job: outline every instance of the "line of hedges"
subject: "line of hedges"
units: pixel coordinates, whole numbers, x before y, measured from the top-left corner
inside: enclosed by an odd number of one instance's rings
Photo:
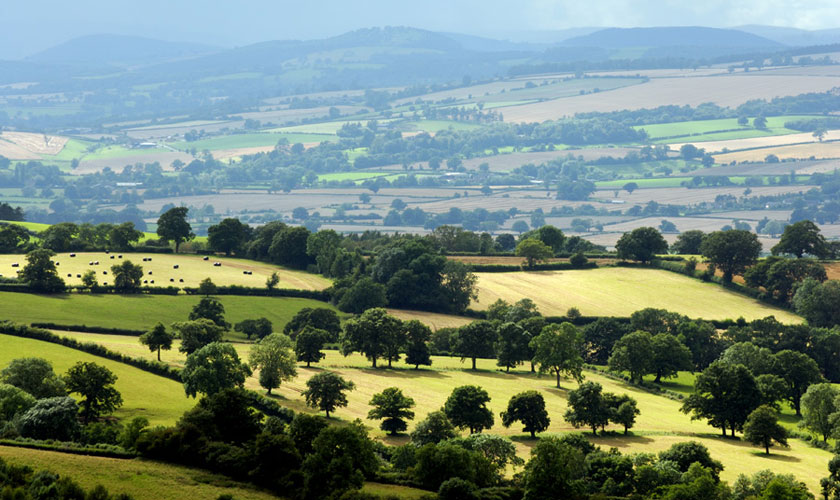
[[[481,272],[498,273],[507,272],[530,271],[565,270],[593,269],[598,267],[597,263],[593,262],[588,262],[582,265],[575,266],[568,262],[557,262],[559,263],[538,264],[531,267],[527,267],[520,265],[488,264],[470,264],[470,267],[473,272]]]
[[[18,439],[0,439],[0,445],[15,447],[61,452],[71,454],[112,458],[123,459],[132,459],[138,456],[135,452],[129,451],[119,446],[99,444],[97,445],[88,445],[72,442],[66,442],[47,440],[47,441],[24,438]]]
[[[311,290],[289,289],[276,288],[274,289],[249,287],[234,285],[230,286],[218,286],[213,295],[228,295],[251,296],[283,297],[304,298],[317,300],[326,302],[330,300],[330,296],[329,292],[325,290],[319,291]],[[199,289],[195,287],[185,287],[180,289],[189,295],[199,295]]]
[[[150,361],[140,358],[133,358],[110,350],[98,344],[90,342],[80,342],[74,339],[60,336],[46,330],[5,321],[0,323],[0,334],[4,334],[58,344],[73,349],[79,350],[90,354],[130,365],[137,368],[178,382],[182,382],[180,370],[156,361]]]
[[[143,330],[137,330],[118,328],[110,328],[94,326],[80,325],[66,325],[46,322],[30,323],[33,328],[38,328],[52,330],[72,331],[79,332],[116,335],[135,336],[139,336],[145,333]]]

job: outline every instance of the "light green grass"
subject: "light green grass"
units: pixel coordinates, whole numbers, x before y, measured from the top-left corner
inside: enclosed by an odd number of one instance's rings
[[[620,267],[606,267],[588,270],[493,273],[477,273],[479,302],[471,307],[484,309],[500,298],[510,302],[531,297],[544,315],[563,315],[571,307],[577,307],[583,315],[602,316],[628,316],[638,310],[648,307],[662,308],[695,318],[714,319],[736,319],[740,317],[750,320],[773,315],[780,321],[787,323],[802,323],[802,318],[786,310],[769,306],[716,285],[664,270]]]
[[[85,488],[90,489],[100,484],[106,487],[112,495],[126,493],[136,500],[214,499],[227,493],[239,500],[267,500],[279,498],[251,485],[237,482],[223,476],[198,469],[141,459],[129,460],[68,454],[59,452],[0,446],[0,458],[17,465],[27,465],[37,469],[46,469],[63,476],[69,477]]]
[[[191,142],[178,142],[168,143],[171,147],[181,150],[188,150],[194,148],[199,151],[208,150],[212,151],[256,147],[275,146],[281,139],[285,138],[291,144],[299,142],[318,142],[336,139],[333,137],[324,135],[302,134],[251,133],[246,134],[234,134],[199,140]]]
[[[607,181],[599,181],[595,183],[597,188],[604,189],[622,189],[624,185],[630,182],[635,182],[639,188],[663,188],[680,187],[682,182],[692,179],[689,177],[659,177],[657,178],[623,179]]]
[[[22,323],[48,322],[66,325],[81,325],[142,330],[148,330],[158,322],[166,324],[187,320],[191,310],[199,301],[201,297],[182,295],[175,296],[153,295],[110,295],[71,294],[50,296],[8,292],[0,292],[0,318]],[[333,307],[327,303],[308,299],[270,297],[221,296],[219,298],[226,310],[226,320],[233,324],[243,320],[265,317],[273,323],[275,330],[282,331],[282,327],[303,307]]]
[[[264,287],[267,279],[274,272],[278,273],[280,281],[277,288],[312,290],[322,290],[332,285],[331,281],[319,275],[284,268],[271,264],[242,259],[212,256],[206,262],[201,255],[189,254],[162,254],[126,253],[82,252],[71,258],[69,252],[56,255],[52,260],[59,264],[57,268],[60,276],[70,285],[81,285],[81,280],[78,276],[89,270],[94,270],[100,283],[112,283],[111,267],[125,260],[129,260],[143,267],[145,280],[155,280],[154,286],[196,287],[204,278],[210,278],[216,285],[223,286],[237,285],[260,288]],[[0,254],[0,274],[13,277],[19,268],[13,268],[12,264],[17,263],[23,266],[26,257],[18,254]],[[143,262],[143,258],[151,258],[151,262]],[[90,262],[99,262],[99,265],[90,265]],[[221,263],[220,268],[213,265],[217,262]],[[253,274],[247,275],[243,272],[248,271]]]
[[[797,115],[793,116],[767,117],[767,128],[763,130],[757,129],[752,126],[752,119],[747,126],[738,125],[736,118],[708,120],[702,120],[635,126],[637,130],[645,129],[652,140],[656,141],[668,138],[679,139],[684,142],[694,140],[700,141],[713,140],[721,140],[791,134],[801,132],[783,127],[785,122],[812,117],[809,116]]]
[[[343,181],[345,180],[360,181],[372,178],[381,177],[390,175],[390,173],[376,172],[338,172],[336,173],[322,174],[318,175],[318,181]]]
[[[183,413],[194,405],[195,401],[186,397],[182,384],[141,370],[128,365],[51,343],[0,334],[0,366],[5,367],[13,359],[24,357],[41,357],[51,362],[57,374],[62,374],[79,361],[94,362],[110,369],[118,377],[115,386],[122,396],[125,404],[114,413],[117,418],[130,419],[136,416],[146,417],[152,425],[173,425]]]

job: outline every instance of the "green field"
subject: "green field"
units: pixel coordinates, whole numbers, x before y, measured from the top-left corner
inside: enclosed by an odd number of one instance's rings
[[[232,134],[189,142],[177,142],[169,143],[169,146],[182,151],[193,149],[200,151],[207,150],[212,151],[256,147],[275,146],[281,139],[285,139],[291,144],[299,142],[318,142],[335,140],[335,137],[315,134],[273,133],[248,133],[244,134]]]
[[[178,500],[187,498],[212,500],[224,494],[231,494],[238,500],[267,500],[279,498],[248,484],[236,482],[221,475],[198,469],[141,459],[118,459],[67,454],[59,452],[0,446],[0,458],[17,465],[28,465],[36,469],[46,469],[63,476],[68,476],[88,490],[100,484],[107,488],[111,494],[125,493],[137,500]]]
[[[81,285],[80,276],[88,270],[94,270],[101,285],[111,281],[111,267],[127,259],[142,266],[144,271],[144,281],[155,281],[148,286],[162,286],[195,287],[205,278],[209,278],[218,286],[236,285],[259,288],[265,287],[266,279],[276,271],[280,277],[279,288],[310,290],[322,290],[332,285],[331,281],[319,275],[279,267],[271,264],[242,259],[213,256],[205,262],[202,256],[191,254],[149,254],[137,253],[127,254],[96,252],[79,252],[72,258],[66,253],[56,255],[53,260],[58,263],[58,274],[70,285]],[[0,254],[0,276],[14,276],[18,268],[13,268],[12,264],[17,263],[21,266],[25,265],[25,256],[16,254]],[[152,262],[143,262],[143,258],[150,258]],[[221,262],[221,267],[213,266],[217,262]],[[90,262],[99,262],[99,265],[90,265]],[[248,275],[244,274],[245,270],[253,274]]]
[[[501,273],[476,273],[478,277],[479,301],[473,308],[486,308],[499,298],[512,302],[525,298],[532,298],[544,315],[563,315],[571,307],[577,307],[583,315],[600,316],[628,316],[636,311],[647,307],[662,308],[695,318],[716,319],[736,319],[740,317],[750,320],[773,315],[780,321],[787,323],[801,323],[802,318],[786,310],[776,308],[728,290],[720,286],[663,270],[619,267],[606,267],[589,270],[552,271]]]
[[[195,401],[187,398],[180,383],[152,374],[122,363],[95,356],[76,350],[51,343],[0,334],[0,367],[5,367],[13,359],[23,357],[41,357],[51,362],[57,374],[62,374],[78,361],[93,362],[107,367],[118,377],[115,387],[123,395],[124,405],[114,413],[119,418],[128,419],[138,416],[144,416],[154,425],[173,425],[183,413],[194,405]]]
[[[142,330],[148,330],[158,322],[168,324],[178,321],[186,321],[191,310],[200,300],[200,296],[130,295],[110,295],[70,294],[49,296],[7,292],[0,292],[0,318],[21,323],[46,322],[69,325],[81,325]],[[333,307],[327,303],[309,299],[269,297],[221,296],[218,298],[225,307],[227,321],[234,324],[245,319],[267,318],[272,322],[275,330],[280,330],[302,307]]]
[[[808,116],[796,115],[791,116],[767,117],[767,128],[763,130],[755,129],[752,125],[752,119],[747,126],[738,125],[736,118],[679,122],[636,126],[637,130],[644,129],[652,140],[656,141],[668,138],[680,138],[680,140],[692,140],[722,140],[799,133],[799,131],[784,128],[784,122],[812,117]]]
[[[681,187],[681,182],[690,181],[691,177],[658,177],[656,178],[647,178],[623,179],[607,181],[599,181],[595,183],[597,188],[602,189],[622,189],[624,185],[630,182],[636,183],[639,188],[664,188]]]

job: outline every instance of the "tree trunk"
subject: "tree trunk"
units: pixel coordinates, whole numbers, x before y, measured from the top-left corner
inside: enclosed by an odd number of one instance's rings
[[[800,398],[799,400],[798,398],[794,400],[794,407],[796,415],[796,416],[801,417]]]
[[[270,386],[267,391],[267,394],[270,395],[272,394],[272,389]]]
[[[625,425],[624,430],[624,434],[627,435],[628,433],[628,431],[629,427]]]
[[[594,437],[595,436],[597,436],[597,427],[593,426],[592,429]]]
[[[476,359],[474,356],[472,359],[472,370],[476,370]]]
[[[731,437],[735,438],[735,434],[736,428],[735,430],[734,424],[731,428]]]
[[[765,444],[765,451],[766,455],[769,455],[769,445]]]
[[[389,356],[388,361],[388,368],[391,368],[392,366],[392,360]]]
[[[375,368],[377,367],[377,359],[375,356],[372,361],[372,365],[374,369]]]
[[[726,429],[725,425],[722,425],[722,435],[725,439],[726,435]]]
[[[158,347],[157,352],[157,359],[160,363],[161,360],[161,356],[160,358],[161,351],[160,347]]]
[[[657,371],[656,376],[654,380],[654,383],[659,384],[661,380],[661,372],[659,371]]]
[[[530,364],[530,368],[532,373],[535,373],[535,365],[533,361],[531,361]]]
[[[415,366],[415,370],[419,370],[419,364],[416,364]]]
[[[559,388],[560,388],[560,371],[558,370],[556,370],[556,387]]]
[[[509,373],[510,369],[510,366],[506,366],[506,373]]]
[[[530,431],[531,437],[533,439],[535,439],[535,431],[533,430]]]
[[[326,416],[326,418],[330,418],[329,414],[329,410],[325,410]]]
[[[306,366],[308,369],[311,365],[309,364],[312,362],[308,361],[307,360],[307,364]]]

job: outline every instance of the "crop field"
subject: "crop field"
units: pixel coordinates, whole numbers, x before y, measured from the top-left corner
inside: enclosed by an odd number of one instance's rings
[[[690,143],[711,153],[719,153],[726,149],[730,151],[737,151],[749,149],[765,148],[789,145],[794,145],[806,143],[818,143],[818,139],[813,137],[812,133],[798,133],[794,134],[737,139],[726,139],[714,140],[709,136],[704,137],[707,140],[691,142],[680,138],[679,142],[670,143],[672,149],[679,149],[684,143]],[[840,140],[840,130],[831,130],[826,133],[823,141],[833,141]]]
[[[695,318],[716,319],[735,319],[742,317],[748,320],[774,315],[780,321],[787,323],[800,323],[803,319],[787,311],[769,306],[727,290],[720,286],[662,270],[617,267],[587,270],[498,273],[477,273],[478,279],[479,301],[471,307],[484,309],[498,299],[514,302],[523,298],[532,298],[544,315],[563,315],[571,307],[577,307],[583,315],[602,316],[628,316],[636,311],[647,307],[662,308]]]
[[[125,493],[137,500],[177,500],[186,498],[213,499],[225,494],[233,495],[238,500],[270,500],[276,497],[249,484],[237,482],[223,476],[199,469],[141,459],[123,459],[77,455],[51,451],[20,448],[0,445],[0,458],[10,463],[29,466],[38,469],[46,469],[60,475],[69,477],[88,490],[98,485],[104,485],[111,494]]]
[[[756,129],[751,124],[744,126],[739,125],[736,118],[708,120],[700,120],[658,124],[635,126],[637,130],[644,129],[652,140],[669,138],[679,136],[699,136],[697,140],[703,140],[703,135],[721,132],[739,134],[743,133],[745,137],[759,137],[769,135],[782,135],[799,132],[784,128],[784,122],[809,118],[811,116],[778,116],[767,118],[767,129]]]
[[[189,254],[149,254],[135,253],[127,254],[96,252],[82,252],[71,258],[69,253],[58,254],[53,259],[58,265],[58,274],[70,285],[81,285],[80,275],[89,270],[95,270],[100,283],[111,282],[111,266],[118,264],[125,260],[129,260],[143,267],[145,281],[150,281],[149,285],[161,286],[196,287],[204,278],[210,278],[216,285],[223,286],[235,285],[253,287],[264,287],[266,280],[273,272],[277,272],[280,278],[278,288],[312,290],[322,290],[332,285],[330,280],[314,274],[282,268],[274,265],[250,260],[212,256],[206,262],[201,255]],[[11,276],[20,268],[13,268],[12,264],[17,263],[22,267],[25,263],[25,256],[12,254],[0,255],[0,275]],[[143,258],[150,258],[151,262],[143,262]],[[222,263],[219,267],[213,265],[217,262]],[[244,271],[253,273],[245,276]],[[96,261],[99,265],[90,265]]]
[[[649,189],[639,189],[630,194],[620,190],[619,198],[629,204],[645,204],[652,201],[662,204],[677,204],[686,205],[704,202],[713,202],[718,195],[731,195],[739,198],[744,196],[744,186],[739,187],[689,188],[680,187]],[[807,192],[812,186],[796,185],[789,186],[763,186],[751,187],[752,192],[749,197],[770,196],[787,193]]]
[[[150,373],[131,366],[51,343],[0,334],[0,366],[5,367],[11,360],[22,357],[41,357],[51,362],[57,374],[62,374],[78,361],[93,362],[107,367],[118,377],[114,387],[123,395],[124,405],[115,412],[115,416],[126,419],[130,419],[136,416],[146,417],[152,425],[173,425],[182,414],[196,403],[187,398],[180,383]]]
[[[715,160],[722,163],[728,163],[734,161],[739,162],[763,162],[768,155],[776,155],[780,160],[791,159],[803,159],[813,157],[817,159],[833,159],[840,158],[840,142],[834,141],[830,142],[820,142],[805,144],[772,147],[742,151],[716,155]]]
[[[9,292],[0,292],[0,318],[22,323],[47,322],[68,325],[81,325],[142,330],[148,330],[158,322],[168,324],[178,321],[186,321],[192,308],[200,301],[200,296],[131,295],[112,295],[71,294],[47,296]],[[303,307],[333,307],[327,303],[309,299],[275,297],[219,296],[219,300],[225,308],[227,322],[234,324],[245,319],[267,318],[272,322],[275,330],[281,329]]]
[[[737,106],[751,99],[769,99],[779,96],[795,95],[810,92],[824,92],[838,85],[840,79],[832,76],[817,76],[773,75],[772,69],[755,74],[736,74],[730,75],[651,79],[649,82],[597,93],[563,98],[537,103],[505,108],[504,113],[505,122],[540,122],[572,115],[582,112],[605,112],[626,109],[652,108],[663,105],[687,105],[696,106],[705,102],[713,102],[722,106]]]

